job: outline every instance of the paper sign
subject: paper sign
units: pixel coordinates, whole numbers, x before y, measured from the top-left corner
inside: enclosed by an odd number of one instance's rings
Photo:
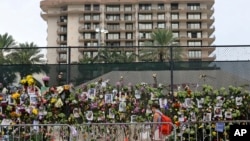
[[[223,132],[225,127],[225,124],[223,123],[216,123],[216,129],[214,129],[218,132]]]

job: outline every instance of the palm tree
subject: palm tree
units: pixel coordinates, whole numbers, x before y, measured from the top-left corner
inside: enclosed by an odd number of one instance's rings
[[[0,55],[0,64],[3,64],[7,62],[5,58],[5,54],[7,50],[8,52],[8,48],[15,47],[16,45],[16,43],[13,37],[7,33],[6,33],[2,35],[0,33],[0,50],[1,48]]]
[[[43,65],[38,65],[42,63],[41,58],[45,57],[44,56],[44,54],[41,54],[41,49],[38,48],[36,44],[32,42],[31,43],[25,42],[27,43],[21,43],[19,44],[19,48],[14,50],[9,54],[7,55],[7,59],[12,63],[10,64],[14,64],[17,66],[21,66],[19,67],[21,68],[17,67],[16,73],[17,72],[19,72],[21,77],[30,74],[34,73],[38,73],[42,71],[47,71],[46,67]]]
[[[140,58],[144,60],[146,60],[157,61],[162,62],[170,60],[170,46],[174,48],[173,49],[173,53],[174,52],[173,57],[176,61],[177,60],[181,59],[181,52],[180,48],[173,47],[173,45],[178,46],[175,44],[174,43],[175,39],[171,31],[166,29],[160,29],[156,28],[151,34],[151,38],[153,41],[153,43],[145,43],[145,46],[152,46],[152,48],[148,47],[145,47],[140,54]]]

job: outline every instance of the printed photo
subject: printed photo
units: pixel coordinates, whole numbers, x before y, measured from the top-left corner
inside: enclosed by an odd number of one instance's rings
[[[154,93],[150,93],[151,97],[151,100],[157,100],[157,98]]]
[[[96,89],[94,88],[92,88],[88,90],[88,99],[94,100],[96,93]]]
[[[112,93],[114,97],[115,96],[118,94],[118,90],[117,89],[113,89]]]
[[[33,125],[39,125],[39,121],[35,120],[33,121]],[[33,126],[33,128],[35,131],[39,131],[39,126]]]
[[[119,94],[119,101],[123,102],[126,101],[127,94],[122,92]]]
[[[186,108],[191,108],[192,106],[192,102],[191,98],[186,98],[185,101]]]
[[[119,111],[122,112],[126,112],[126,103],[124,102],[120,102],[119,107]]]
[[[242,97],[237,97],[235,98],[236,104],[237,106],[242,105]]]
[[[226,111],[224,116],[225,116],[226,119],[232,119],[232,112],[230,111]]]
[[[115,117],[115,115],[112,109],[110,107],[109,112],[109,118],[114,119]]]
[[[79,108],[74,108],[73,111],[73,115],[75,118],[79,118],[80,117],[80,113]]]
[[[86,118],[88,121],[92,121],[93,119],[93,112],[91,111],[87,111],[86,114]]]
[[[113,101],[113,95],[111,94],[105,94],[105,103],[112,103]]]
[[[14,104],[14,100],[10,97],[12,96],[10,94],[8,97],[8,103],[9,105],[13,105]]]
[[[196,99],[197,101],[197,107],[199,108],[203,108],[204,100],[204,98],[200,98],[202,99]]]
[[[22,95],[21,93],[20,100],[21,105],[22,104],[28,99],[29,99],[29,95],[27,93],[23,93]]]
[[[184,115],[180,115],[182,116],[179,116],[178,121],[180,122],[184,122],[184,118],[185,120]]]
[[[151,107],[149,106],[147,106],[146,112],[147,114],[151,114],[152,112]]]
[[[211,113],[204,113],[203,116],[203,121],[211,121],[212,115]]]
[[[136,99],[140,99],[141,98],[141,94],[139,90],[135,90],[135,97]]]
[[[214,117],[222,117],[222,111],[221,107],[215,107],[214,110]]]
[[[30,101],[31,106],[32,105],[36,105],[38,102],[37,95],[33,94],[31,94],[29,95]]]
[[[35,94],[35,87],[33,86],[29,86],[28,89],[28,94],[30,95]]]
[[[131,115],[131,123],[135,123],[136,121],[137,116],[135,115]]]
[[[217,96],[216,101],[216,107],[222,107],[224,102],[224,98],[221,96]]]
[[[191,121],[197,121],[195,112],[191,112],[190,114],[191,118],[190,116]]]
[[[165,98],[160,98],[159,101],[160,108],[165,108],[165,107],[167,104],[167,99]]]

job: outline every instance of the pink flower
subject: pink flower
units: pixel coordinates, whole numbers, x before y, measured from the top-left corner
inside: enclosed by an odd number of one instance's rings
[[[49,81],[50,79],[50,77],[46,76],[45,76],[41,79],[44,81]]]

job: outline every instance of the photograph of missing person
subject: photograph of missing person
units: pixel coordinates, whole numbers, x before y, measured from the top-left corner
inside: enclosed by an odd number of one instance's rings
[[[238,106],[242,105],[242,97],[236,97],[235,99],[237,107]]]
[[[165,107],[167,104],[167,99],[165,98],[160,98],[159,101],[160,108],[165,108]]]
[[[211,121],[212,115],[211,113],[204,113],[203,116],[203,121]]]
[[[190,117],[191,121],[197,121],[195,112],[190,112],[190,116],[192,117]]]
[[[151,96],[151,100],[157,100],[158,99],[155,95],[155,94],[151,92],[150,94]]]
[[[226,119],[232,119],[232,112],[228,110],[224,113],[226,114],[224,115]]]
[[[120,92],[119,97],[119,101],[123,102],[126,101],[127,94],[123,92]]]
[[[137,116],[135,115],[131,115],[131,123],[135,123],[136,121]]]
[[[151,108],[148,104],[146,111],[147,114],[151,114],[152,112]]]
[[[109,118],[114,119],[115,117],[115,115],[112,109],[110,107],[109,110]]]
[[[197,103],[197,107],[199,108],[203,108],[204,100],[204,98],[200,98],[202,99],[196,99]]]
[[[29,94],[30,101],[30,105],[36,105],[38,102],[37,95],[33,94],[31,94],[30,96]]]
[[[141,94],[139,90],[135,90],[135,97],[136,99],[140,99],[141,98]]]
[[[93,112],[91,111],[87,111],[86,114],[86,118],[88,121],[92,121],[93,119]]]
[[[126,103],[124,102],[120,102],[119,107],[119,111],[122,112],[126,112]]]
[[[113,101],[113,95],[111,94],[105,94],[105,103],[112,103]]]
[[[8,104],[10,105],[14,105],[14,99],[11,98],[11,95],[9,95],[8,98]]]
[[[73,115],[75,118],[79,118],[80,117],[80,113],[79,108],[74,108],[73,111]]]
[[[88,90],[88,99],[94,100],[96,93],[96,89],[94,88],[92,88]]]
[[[221,96],[217,96],[216,99],[216,107],[222,107],[224,102],[224,98]]]
[[[191,98],[186,98],[185,100],[185,104],[186,108],[191,108],[192,106],[192,102]]]
[[[35,94],[35,87],[33,86],[29,86],[28,89],[28,91],[27,91],[29,95],[34,94]]]
[[[221,107],[215,107],[214,110],[214,117],[222,117],[223,115],[222,116],[222,111]]]

